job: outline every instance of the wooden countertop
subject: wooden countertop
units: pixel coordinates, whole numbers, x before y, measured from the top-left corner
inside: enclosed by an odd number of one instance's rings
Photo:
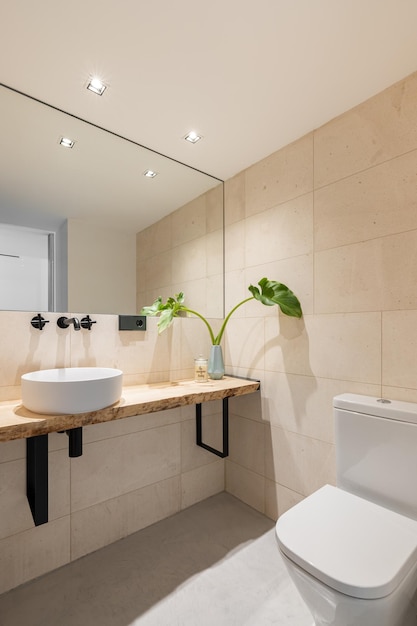
[[[210,380],[204,383],[198,383],[192,380],[181,380],[174,382],[165,382],[124,387],[120,401],[109,407],[92,412],[70,415],[43,415],[34,413],[23,407],[20,401],[0,402],[0,442],[30,437],[74,428],[83,426],[111,421],[137,415],[141,415],[173,408],[252,393],[260,389],[260,383],[256,381],[226,376],[220,380]]]

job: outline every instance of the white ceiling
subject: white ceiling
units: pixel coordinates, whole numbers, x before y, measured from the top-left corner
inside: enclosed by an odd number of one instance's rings
[[[0,10],[0,78],[1,82],[222,179],[227,178],[417,70],[417,0],[248,0],[75,0],[65,3],[54,0],[2,0]],[[101,98],[84,89],[90,75],[98,75],[110,86]],[[205,137],[196,145],[189,144],[181,138],[192,128]]]

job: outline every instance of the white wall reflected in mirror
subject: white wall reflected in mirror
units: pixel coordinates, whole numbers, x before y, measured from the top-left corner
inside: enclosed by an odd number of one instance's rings
[[[29,310],[44,311],[53,310],[53,234],[46,231],[15,226],[0,224],[0,309],[13,310]]]

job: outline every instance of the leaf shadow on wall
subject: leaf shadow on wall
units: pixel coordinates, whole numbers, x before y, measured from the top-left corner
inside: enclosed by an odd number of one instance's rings
[[[305,495],[305,450],[302,437],[297,436],[306,433],[306,424],[309,420],[309,400],[317,388],[317,381],[310,364],[310,350],[309,339],[303,317],[299,320],[281,315],[276,319],[268,318],[266,322],[265,367],[265,379],[263,385],[262,419],[265,424],[265,477],[273,482],[274,489],[267,490],[266,506],[268,515],[276,518]]]

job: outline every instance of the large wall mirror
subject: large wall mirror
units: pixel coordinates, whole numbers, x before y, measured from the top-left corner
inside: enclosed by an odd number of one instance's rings
[[[1,84],[0,89],[0,309],[51,310],[90,313],[134,314],[159,295],[166,297],[184,290],[187,303],[210,317],[223,317],[223,183],[219,180],[71,115]],[[40,263],[51,282],[47,305],[32,300],[26,307],[25,294],[31,291],[22,280],[24,268],[33,262],[34,247],[25,237],[46,236],[45,252]],[[28,284],[32,285],[41,272],[32,265]],[[20,248],[13,247],[16,231],[25,235]],[[73,140],[73,148],[60,145],[61,138]],[[17,297],[11,301],[5,297],[11,287]],[[148,171],[156,173],[154,177],[144,175]],[[39,294],[42,289],[31,289]]]

